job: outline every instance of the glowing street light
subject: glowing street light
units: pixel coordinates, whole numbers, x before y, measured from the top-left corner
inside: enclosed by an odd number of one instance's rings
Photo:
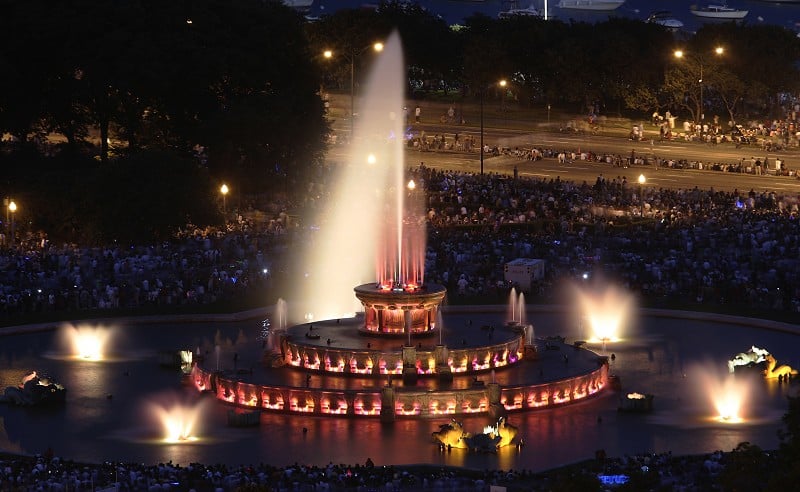
[[[638,178],[640,193],[640,213],[641,217],[644,217],[644,205],[643,188],[646,182],[646,178],[643,173]]]
[[[17,206],[15,202],[11,200],[8,205],[8,210],[11,214],[11,247],[14,248],[15,244],[15,213],[17,210]]]
[[[225,184],[221,184],[223,185],[220,188],[220,193],[222,194],[223,200],[223,214],[227,217],[226,197],[229,191],[229,187]]]
[[[486,87],[482,86],[480,92],[480,174],[483,175],[484,173],[484,99]],[[497,83],[500,87],[504,87],[508,83],[503,79]]]
[[[365,47],[360,50],[351,51],[348,55],[350,66],[350,135],[351,141],[354,130],[354,119],[355,111],[354,104],[355,82],[355,62],[358,56],[371,49],[373,52],[378,53],[382,52],[384,48],[384,44],[381,42],[376,42],[371,45]],[[323,53],[323,57],[327,59],[332,58],[334,54],[333,50],[325,50]]]
[[[507,82],[505,79],[501,79],[498,84],[501,88],[502,89],[501,104],[501,112],[505,112],[505,101]]]
[[[699,111],[695,118],[702,122],[704,119],[703,86],[704,67],[703,58],[698,56],[696,58],[699,65],[699,77],[698,81],[699,87]],[[681,59],[689,55],[682,50],[679,49],[674,51],[674,58]],[[717,56],[722,56],[725,52],[725,48],[718,46],[712,52]]]

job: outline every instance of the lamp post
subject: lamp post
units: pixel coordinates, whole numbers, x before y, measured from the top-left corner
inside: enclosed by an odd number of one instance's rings
[[[9,208],[8,210],[10,200],[7,196],[3,201],[3,204],[6,209],[6,215],[4,225],[4,230],[8,232],[9,224]],[[5,235],[3,238],[3,246],[5,246],[7,239]]]
[[[699,110],[696,119],[701,123],[704,119],[704,97],[703,90],[704,65],[702,57],[696,57],[699,67],[699,77],[698,81],[699,87]],[[713,50],[714,55],[721,56],[726,51],[720,45]],[[674,55],[676,58],[681,59],[686,55],[683,50],[675,50]]]
[[[359,50],[354,50],[349,53],[350,71],[350,135],[351,141],[354,130],[355,96],[355,62],[358,56],[370,49],[377,53],[383,51],[384,46],[382,42],[375,42],[375,43]],[[325,50],[322,55],[329,60],[334,54],[332,50]]]
[[[326,115],[328,113],[329,105],[329,100],[328,96],[325,92],[324,85],[325,81],[325,77],[323,75],[322,80],[320,87],[320,96],[323,100],[324,107]],[[330,50],[325,50],[322,55],[325,60],[330,60],[333,56],[333,52]]]
[[[17,206],[15,202],[11,200],[8,205],[8,210],[11,215],[11,248],[13,249],[15,246],[15,213],[17,210]]]
[[[503,79],[499,81],[499,86],[500,86],[502,90],[501,101],[501,112],[505,113],[505,100],[506,92],[507,80]]]
[[[480,92],[480,174],[483,175],[484,173],[484,99],[486,88],[485,86],[482,86]],[[505,79],[498,82],[501,87],[505,87],[506,83]]]
[[[227,219],[226,197],[229,191],[229,187],[225,184],[221,184],[223,185],[220,188],[220,193],[222,194],[223,200],[223,214],[226,218]]]
[[[646,178],[643,173],[638,178],[640,195],[639,200],[640,198],[640,216],[644,218],[644,204],[643,189],[644,185],[646,182]]]

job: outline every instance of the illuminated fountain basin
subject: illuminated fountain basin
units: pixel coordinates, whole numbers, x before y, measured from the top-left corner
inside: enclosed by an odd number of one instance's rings
[[[198,363],[191,374],[192,384],[198,391],[212,393],[217,400],[233,405],[266,412],[331,416],[412,418],[463,415],[487,415],[545,409],[583,401],[601,393],[608,386],[608,362],[591,351],[552,341],[546,343],[559,346],[560,350],[550,350],[534,361],[519,361],[524,336],[505,327],[510,337],[492,346],[457,348],[447,352],[453,382],[441,383],[435,362],[442,354],[442,346],[405,347],[406,353],[387,351],[373,345],[373,349],[358,348],[300,345],[283,340],[282,345],[288,359],[284,366],[267,368],[273,382],[225,371],[219,372]],[[410,349],[418,358],[419,384],[396,383],[403,368],[403,357]],[[305,373],[315,381],[312,387],[302,387]],[[566,366],[561,359],[564,352],[570,355],[570,365]],[[500,359],[512,353],[514,365]],[[288,385],[281,382],[294,377],[298,385]],[[388,346],[398,344],[391,339],[381,339]],[[549,375],[547,379],[541,379],[541,368]],[[344,333],[349,327],[334,323]],[[544,340],[535,340],[543,352]],[[304,338],[302,329],[298,329],[298,339]],[[479,385],[473,384],[473,377],[481,380]],[[353,320],[351,328],[357,326],[359,320]]]
[[[585,359],[580,371],[560,368],[551,372],[563,376],[536,380],[533,372],[504,383],[478,381],[477,375],[523,365],[523,355],[536,352],[531,331],[523,329],[524,297],[520,295],[514,324],[476,324],[444,333],[440,314],[447,290],[441,285],[425,282],[426,224],[424,186],[406,178],[404,123],[400,113],[405,102],[405,68],[399,35],[390,36],[370,75],[346,165],[341,166],[333,188],[335,197],[318,220],[319,230],[308,243],[307,268],[298,287],[306,294],[298,297],[305,322],[280,329],[276,346],[262,358],[268,367],[294,373],[288,376],[301,384],[268,384],[246,376],[219,371],[220,353],[216,353],[216,370],[199,364],[192,373],[193,386],[229,404],[261,410],[316,415],[378,416],[388,422],[397,417],[430,417],[442,415],[501,414],[570,403],[597,394],[608,382],[607,362],[592,352],[575,347],[575,356]],[[348,376],[369,379],[362,387],[344,390]],[[326,377],[327,387],[312,388],[310,382],[316,376]],[[390,382],[393,375],[402,376],[402,385],[396,387]],[[417,385],[418,377],[438,383]],[[354,307],[353,290],[360,307]],[[438,333],[438,344],[430,343]],[[345,315],[360,310],[357,316]]]
[[[650,334],[649,345],[625,343],[614,348],[618,356],[612,367],[622,380],[624,390],[635,389],[655,394],[654,412],[646,415],[619,414],[618,395],[602,390],[599,397],[534,410],[509,412],[509,422],[518,427],[527,444],[521,451],[510,445],[494,454],[473,453],[463,450],[441,453],[431,441],[431,433],[455,417],[474,433],[496,420],[480,413],[458,416],[399,418],[389,427],[376,418],[329,417],[323,412],[324,398],[331,402],[353,398],[356,413],[371,403],[363,397],[377,397],[387,378],[375,381],[368,391],[361,387],[367,378],[356,376],[335,378],[315,373],[310,390],[318,390],[319,400],[303,385],[304,371],[255,366],[254,382],[274,374],[274,383],[259,382],[269,390],[263,402],[276,406],[294,396],[308,408],[303,392],[320,403],[319,413],[261,412],[261,428],[237,429],[227,426],[227,414],[233,406],[216,402],[211,394],[203,397],[187,387],[185,404],[198,399],[211,401],[202,419],[203,428],[194,433],[201,441],[163,445],[161,425],[139,406],[128,403],[155,400],[154,391],[176,390],[176,372],[158,367],[154,355],[161,349],[186,346],[212,349],[206,363],[214,367],[213,350],[218,329],[225,339],[236,340],[243,327],[251,345],[222,345],[221,368],[232,369],[233,351],[239,352],[239,368],[261,358],[260,319],[223,324],[215,317],[202,324],[119,325],[126,335],[126,350],[153,354],[121,364],[77,364],[65,358],[45,357],[43,351],[56,346],[56,332],[6,336],[0,346],[0,376],[4,385],[19,384],[26,368],[35,368],[53,376],[69,389],[67,405],[48,411],[46,419],[41,413],[1,406],[0,447],[32,455],[51,446],[59,455],[81,462],[117,461],[154,464],[159,462],[240,464],[261,461],[279,466],[297,462],[324,466],[329,462],[362,463],[370,456],[376,465],[426,463],[481,469],[530,469],[536,471],[591,458],[602,447],[611,457],[644,452],[694,454],[733,449],[739,442],[748,441],[766,449],[775,449],[787,394],[795,385],[762,380],[756,386],[742,424],[731,425],[714,421],[709,398],[691,394],[695,376],[687,369],[696,361],[709,357],[724,370],[725,361],[753,343],[776,351],[776,358],[795,366],[800,347],[800,337],[771,330],[757,330],[757,319],[738,325],[727,319],[685,320],[672,313],[663,318],[642,316],[642,330]],[[557,335],[574,326],[571,305],[550,315],[533,305],[526,314],[541,338]],[[511,371],[496,370],[505,404],[525,406],[533,392],[541,403],[541,391],[504,380]],[[466,313],[461,315],[446,308],[445,325],[457,330],[471,317],[478,324],[505,324],[504,305],[489,314]],[[446,411],[448,393],[424,400],[424,387],[414,391],[420,408],[429,409],[433,399]],[[461,390],[473,409],[487,393],[476,388]],[[541,353],[542,358],[553,357],[553,367],[562,365],[559,351]],[[540,383],[537,368],[525,379],[532,386]],[[104,373],[91,384],[80,383],[96,372]],[[104,395],[113,390],[115,399],[108,401]],[[233,383],[237,376],[225,376]]]

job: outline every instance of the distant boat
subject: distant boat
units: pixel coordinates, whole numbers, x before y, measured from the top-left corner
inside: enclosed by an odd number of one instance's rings
[[[498,18],[505,19],[517,16],[543,17],[543,13],[538,10],[532,6],[525,8],[513,8],[499,12]]]
[[[651,13],[646,22],[648,22],[660,25],[669,29],[676,30],[681,28],[685,25],[683,22],[673,17],[672,13],[668,11],[656,11]]]
[[[725,5],[715,5],[711,4],[701,8],[694,5],[690,8],[690,12],[694,15],[698,17],[716,19],[735,20],[742,19],[750,12],[747,10],[741,10]]]
[[[625,0],[561,0],[557,6],[561,9],[580,10],[603,11],[610,11],[618,8],[625,3]]]

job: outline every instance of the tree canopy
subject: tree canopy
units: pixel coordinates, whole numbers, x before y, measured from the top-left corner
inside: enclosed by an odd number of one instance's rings
[[[129,183],[134,176],[113,174],[141,169],[174,182],[173,189],[183,189],[177,169],[192,177],[192,203],[208,203],[221,182],[228,182],[240,193],[300,189],[322,158],[329,129],[320,95],[322,85],[347,92],[371,59],[366,50],[397,28],[402,36],[407,68],[409,97],[448,99],[513,97],[520,104],[550,106],[573,112],[636,113],[666,110],[683,117],[698,119],[701,114],[718,115],[733,121],[779,115],[781,94],[798,91],[800,42],[791,31],[773,25],[708,24],[689,37],[678,37],[659,25],[618,18],[595,24],[514,16],[500,20],[476,14],[459,26],[448,26],[441,18],[416,5],[394,0],[381,3],[377,9],[344,9],[311,23],[278,0],[141,0],[108,2],[33,0],[24,1],[0,0],[0,70],[0,134],[4,136],[2,161],[9,167],[46,173],[54,182],[72,182],[68,172],[79,170],[87,184],[115,178]],[[82,184],[65,188],[40,186],[23,171],[3,175],[1,185],[6,195],[28,193],[41,220],[70,238],[109,238],[101,215],[90,212],[110,197]],[[158,194],[157,182],[142,182],[135,191],[177,208],[164,215],[170,222],[139,233],[158,237],[188,218],[218,221],[199,208],[190,208]],[[672,53],[681,48],[688,56],[677,60]],[[724,56],[712,55],[715,46],[724,46]],[[496,83],[502,78],[510,83],[502,91]],[[68,217],[58,222],[57,210]]]

